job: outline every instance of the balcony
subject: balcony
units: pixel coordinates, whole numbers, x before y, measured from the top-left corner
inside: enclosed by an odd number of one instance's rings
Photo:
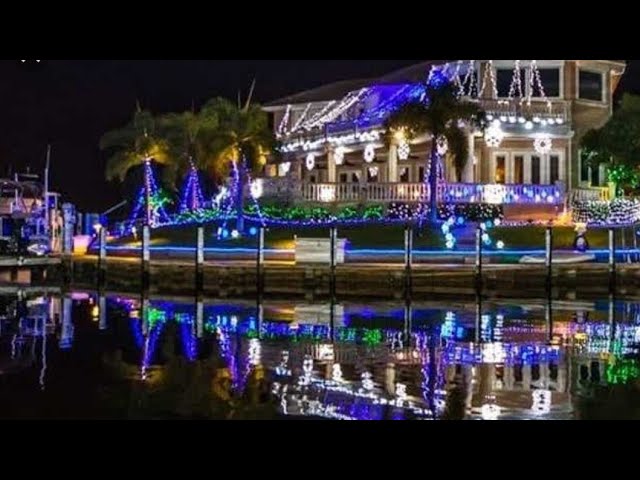
[[[560,100],[552,100],[550,105],[543,101],[533,99],[529,105],[527,102],[508,101],[505,99],[480,99],[479,104],[487,114],[507,122],[511,119],[517,119],[522,117],[528,120],[532,120],[536,123],[553,121],[554,124],[563,125],[571,124],[571,110],[569,102]]]
[[[275,198],[288,198],[296,201],[316,203],[417,203],[429,199],[428,186],[422,183],[312,183],[288,181],[284,179],[263,179],[263,196]],[[565,202],[565,189],[561,183],[554,185],[520,185],[460,184],[442,184],[438,186],[437,196],[439,202],[444,203],[528,204],[538,204],[559,205]]]

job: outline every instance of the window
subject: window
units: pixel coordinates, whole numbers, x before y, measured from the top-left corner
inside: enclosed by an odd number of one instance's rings
[[[514,74],[514,69],[496,69],[496,80],[498,97],[503,98],[508,98]],[[522,68],[520,70],[520,76],[522,88],[522,96],[526,96],[526,88],[527,82],[526,69]],[[516,87],[513,93],[513,97],[518,98],[519,93]]]
[[[341,173],[339,177],[339,180],[341,184],[347,183],[348,179],[348,177],[346,173]]]
[[[358,183],[360,182],[360,178],[359,173],[355,172],[353,173],[352,174],[352,183]]]
[[[539,68],[540,82],[546,96],[551,98],[560,97],[560,68]],[[542,93],[538,87],[538,83],[534,77],[532,96],[535,97],[541,97]]]
[[[514,158],[514,184],[524,184],[524,156],[520,155],[516,155]]]
[[[540,184],[541,175],[540,166],[540,156],[531,156],[531,184],[538,185]]]
[[[593,168],[591,171],[591,185],[594,186],[600,186],[601,170],[598,165],[598,168]]]
[[[369,167],[371,168],[367,168],[367,182],[372,183],[377,183],[378,181],[379,171],[377,167]]]
[[[579,70],[579,98],[582,99],[603,102],[603,75],[602,73]]]
[[[310,175],[309,178],[309,183],[313,183],[312,184],[316,183],[316,176],[314,175]]]
[[[425,167],[422,166],[418,168],[418,181],[420,182],[424,182],[426,181],[425,176]]]
[[[550,174],[549,183],[553,185],[559,180],[559,155],[552,155],[549,157],[550,165]]]
[[[409,171],[408,167],[404,167],[401,169],[400,176],[400,182],[404,183],[408,183],[409,181]]]
[[[506,157],[502,155],[496,157],[495,176],[494,180],[496,184],[505,184],[505,169]]]

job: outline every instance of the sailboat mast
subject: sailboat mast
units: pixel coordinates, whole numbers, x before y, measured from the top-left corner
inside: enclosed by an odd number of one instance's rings
[[[50,230],[50,214],[48,201],[49,187],[49,176],[50,158],[51,148],[50,143],[47,147],[46,164],[44,174],[44,197],[45,219],[45,235],[49,236]]]

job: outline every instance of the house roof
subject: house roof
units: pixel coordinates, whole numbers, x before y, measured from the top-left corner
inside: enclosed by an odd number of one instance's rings
[[[340,81],[328,84],[292,95],[272,101],[266,104],[265,107],[274,107],[283,106],[291,104],[300,104],[329,101],[339,99],[351,92],[369,86],[377,84],[400,84],[417,82],[426,80],[431,65],[446,63],[446,60],[438,61],[430,60],[388,73],[380,77],[372,78]]]

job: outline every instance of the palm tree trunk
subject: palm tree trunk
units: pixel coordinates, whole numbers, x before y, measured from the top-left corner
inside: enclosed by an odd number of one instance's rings
[[[235,206],[236,206],[236,230],[242,235],[244,232],[244,189],[246,181],[246,166],[244,161],[238,163],[237,178],[237,186]]]
[[[435,139],[438,137],[434,134],[431,144],[430,165],[429,185],[430,201],[429,205],[430,209],[429,213],[430,223],[433,225],[437,224],[438,219],[437,200],[437,174],[438,158],[437,145]]]

